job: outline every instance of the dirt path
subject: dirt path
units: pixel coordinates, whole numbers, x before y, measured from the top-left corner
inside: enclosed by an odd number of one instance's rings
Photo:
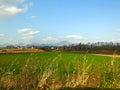
[[[107,56],[115,58],[120,58],[120,55],[114,55],[102,54],[94,54],[92,55],[103,56]]]

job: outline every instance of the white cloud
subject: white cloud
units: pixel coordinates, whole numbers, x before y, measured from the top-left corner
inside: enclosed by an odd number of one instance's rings
[[[11,14],[11,15],[15,15],[21,12],[24,12],[25,10],[25,8],[18,8],[14,6],[10,6],[12,7],[5,7],[4,10],[5,12]]]
[[[44,44],[45,43],[49,43],[57,41],[59,39],[52,37],[48,37],[46,38],[45,38],[42,40]]]
[[[18,33],[23,34],[28,33],[32,30],[29,28],[26,28],[18,30]]]
[[[0,37],[3,37],[4,35],[5,34],[0,34]]]
[[[0,18],[6,18],[4,17],[14,16],[18,14],[26,11],[28,7],[27,4],[29,4],[25,1],[27,0],[0,0]]]
[[[26,41],[32,41],[30,40],[34,39],[35,35],[39,33],[41,31],[36,30],[38,31],[36,31],[30,28],[25,28],[18,30],[18,33],[22,35],[22,39]]]
[[[19,33],[25,36],[29,36],[34,35],[40,32],[41,31],[35,31],[30,28],[26,28],[18,30],[18,34]]]
[[[69,35],[64,37],[67,39],[71,39],[78,40],[83,39],[83,37],[79,35]]]

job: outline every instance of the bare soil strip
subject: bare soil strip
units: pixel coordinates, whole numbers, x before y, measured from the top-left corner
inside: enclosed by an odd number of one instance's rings
[[[44,52],[44,50],[36,49],[27,49],[23,50],[13,49],[7,49],[4,51],[0,51],[0,54],[13,53],[26,53],[39,52]]]
[[[102,54],[94,54],[92,55],[103,56],[107,56],[115,58],[120,58],[120,55],[114,55]]]

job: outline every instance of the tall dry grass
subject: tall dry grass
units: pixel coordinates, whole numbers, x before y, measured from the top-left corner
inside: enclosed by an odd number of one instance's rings
[[[116,89],[120,89],[120,67],[119,63],[117,63],[116,59],[115,61],[115,56],[114,54],[110,61],[105,63],[104,65],[104,69],[102,74],[103,76],[103,78],[101,80],[101,88],[107,88]]]
[[[8,69],[4,69],[4,67],[0,67],[0,90],[57,90],[61,89],[65,90],[69,88],[109,88],[120,88],[120,66],[118,65],[117,64],[113,56],[109,62],[107,62],[105,63],[103,72],[99,73],[95,73],[93,69],[94,69],[94,63],[92,63],[88,64],[88,59],[87,61],[86,55],[82,58],[77,61],[77,64],[72,64],[71,68],[73,68],[73,70],[71,73],[69,66],[64,63],[64,61],[60,60],[61,64],[63,68],[62,68],[65,72],[64,74],[61,69],[61,72],[60,70],[60,66],[58,62],[56,61],[59,60],[61,57],[61,55],[58,56],[51,60],[51,59],[44,63],[44,66],[38,61],[31,60],[29,56],[28,61],[27,59],[26,64],[22,67],[20,72],[19,73],[15,73],[16,68],[14,67],[16,64],[16,62],[12,62]]]

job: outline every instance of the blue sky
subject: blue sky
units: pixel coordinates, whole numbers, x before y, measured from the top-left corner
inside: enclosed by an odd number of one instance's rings
[[[66,40],[64,41],[74,42],[76,43],[81,42],[85,43],[88,42],[107,41],[107,42],[111,41],[116,42],[120,42],[120,0],[0,0],[0,44],[8,43],[12,44],[21,43],[27,43],[25,44],[32,43],[53,43]]]

